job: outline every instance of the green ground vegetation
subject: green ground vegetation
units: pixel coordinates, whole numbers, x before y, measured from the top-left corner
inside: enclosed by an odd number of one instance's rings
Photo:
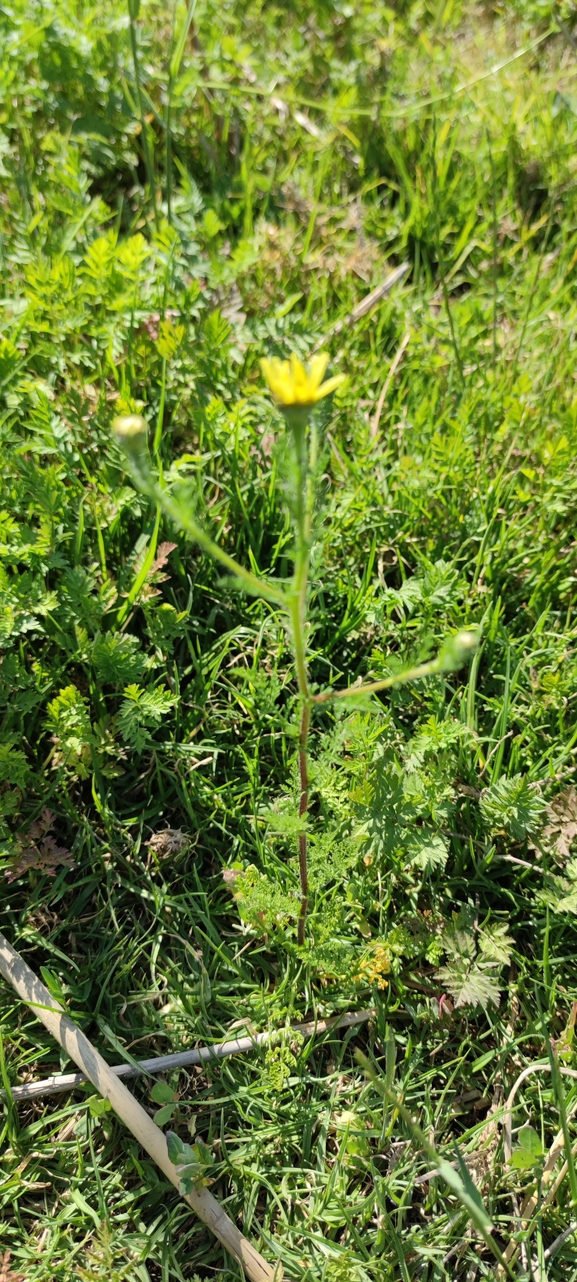
[[[226,0],[123,7],[108,0],[12,0],[0,9],[0,471],[0,775],[2,928],[111,1062],[224,1039],[236,1030],[280,1030],[271,1047],[167,1079],[180,1098],[172,1126],[208,1146],[214,1193],[292,1282],[435,1282],[493,1276],[494,1262],[453,1189],[435,1176],[412,1122],[483,1199],[502,1251],[516,1235],[513,1277],[577,1279],[576,1215],[573,1163],[552,1200],[539,1173],[562,1118],[574,1143],[575,1081],[552,1068],[573,1068],[577,887],[575,762],[577,433],[577,34],[571,5],[424,3]],[[240,1272],[90,1090],[15,1106],[8,1087],[65,1066],[54,1043],[4,985],[0,988],[1,1074],[0,1276],[35,1282],[164,1282],[240,1278]],[[470,665],[369,698],[317,706],[311,733],[310,902],[305,944],[298,944],[297,691],[285,623],[274,605],[246,596],[131,483],[110,426],[119,413],[146,417],[154,464],[231,556],[284,580],[291,573],[292,532],[285,508],[281,423],[260,376],[259,358],[324,349],[348,381],[316,412],[322,455],[311,569],[309,648],[314,689],[379,679],[432,657],[450,634],[475,625],[481,640]],[[302,1040],[282,1030],[293,1021],[371,1006],[376,1016],[364,1028]],[[350,320],[363,297],[404,261],[409,274],[369,315]],[[515,1097],[512,1162],[502,1148],[503,1103],[521,1071],[537,1062]],[[534,1187],[542,1197],[523,1234],[515,1216]],[[133,1088],[152,1113],[159,1107],[145,1078]]]

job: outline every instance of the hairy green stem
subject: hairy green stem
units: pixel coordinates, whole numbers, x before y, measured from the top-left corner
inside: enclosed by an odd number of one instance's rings
[[[179,503],[162,487],[154,482],[149,474],[147,474],[129,458],[132,475],[139,489],[155,501],[173,522],[200,545],[211,557],[220,563],[241,582],[251,594],[261,597],[289,612],[289,607],[286,591],[269,580],[261,579],[234,559],[211,538],[183,506]]]
[[[441,660],[437,656],[435,659],[413,668],[405,670],[384,679],[360,685],[348,687],[342,690],[329,690],[312,696],[312,703],[322,703],[332,699],[338,699],[363,694],[374,693],[404,682],[418,679],[437,674],[444,670]]]
[[[299,740],[299,772],[300,784],[299,817],[303,818],[307,813],[309,800],[308,757],[308,738],[311,715],[311,703],[308,701],[303,704]],[[301,901],[297,932],[297,943],[303,946],[305,938],[305,928],[309,895],[308,866],[307,835],[306,831],[299,834],[299,872],[301,891]]]
[[[316,462],[316,432],[312,426],[308,450],[306,436],[306,422],[301,422],[294,433],[297,458],[297,486],[296,527],[297,543],[291,607],[291,620],[296,673],[301,699],[301,718],[299,734],[299,819],[307,816],[309,801],[308,744],[312,707],[312,697],[309,684],[306,655],[307,598],[312,518],[314,498],[314,469]],[[299,833],[299,870],[301,901],[297,931],[297,943],[304,945],[309,896],[308,861],[308,839],[306,830]]]
[[[137,32],[137,20],[139,5],[139,0],[128,0],[128,6],[130,25],[130,36],[141,129],[145,164],[149,186],[155,225],[159,226],[154,169],[147,124],[145,116],[144,102],[141,79]]]
[[[309,800],[308,755],[308,743],[312,706],[312,697],[310,691],[306,661],[306,591],[308,575],[308,556],[297,562],[294,579],[294,594],[291,609],[291,620],[296,673],[301,699],[301,718],[299,736],[299,776],[300,784],[299,807],[299,818],[303,819],[307,815]],[[297,941],[300,946],[304,944],[309,895],[308,866],[308,842],[306,830],[299,833],[299,873],[301,893],[301,902],[298,922]]]

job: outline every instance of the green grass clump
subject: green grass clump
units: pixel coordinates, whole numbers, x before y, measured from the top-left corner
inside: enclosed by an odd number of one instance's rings
[[[166,7],[16,0],[0,14],[1,301],[0,326],[0,827],[3,929],[112,1063],[119,1043],[142,1058],[237,1035],[231,1030],[281,1030],[268,1048],[167,1079],[178,1098],[178,1134],[209,1146],[214,1193],[270,1260],[281,1260],[289,1280],[375,1282],[488,1277],[493,1261],[452,1187],[433,1177],[419,1135],[479,1186],[499,1249],[506,1250],[561,1120],[575,1143],[573,1078],[544,1070],[526,1078],[514,1101],[514,1163],[505,1162],[498,1111],[522,1070],[557,1047],[560,1066],[572,1068],[577,934],[575,660],[577,129],[572,8],[524,3],[477,11],[461,4],[212,4]],[[3,1110],[0,1262],[32,1282],[109,1279],[145,1282],[240,1277],[238,1269],[89,1090]],[[233,559],[284,583],[292,572],[293,533],[285,505],[287,466],[280,421],[260,377],[260,358],[324,349],[347,382],[316,411],[322,458],[311,560],[308,645],[314,690],[380,680],[434,657],[449,635],[475,625],[481,640],[469,666],[373,696],[317,704],[312,732],[309,849],[311,900],[304,945],[298,944],[297,691],[285,619],[274,604],[246,595],[129,480],[110,424],[119,415],[144,415],[156,472]],[[556,1242],[575,1217],[572,1170],[553,1199],[538,1208],[512,1265],[517,1278],[577,1279],[577,1247],[571,1234]],[[58,1048],[4,986],[0,994],[0,1064],[4,1085],[60,1071]],[[282,1031],[287,1022],[375,1005],[371,1026],[303,1041]],[[411,266],[405,281],[355,324],[350,317],[364,296],[404,260]],[[151,1082],[133,1087],[152,1113]]]

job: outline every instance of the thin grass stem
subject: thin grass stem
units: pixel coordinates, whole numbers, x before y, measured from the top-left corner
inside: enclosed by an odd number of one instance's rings
[[[128,7],[131,45],[135,80],[144,157],[149,187],[149,194],[152,207],[155,225],[159,227],[159,218],[156,195],[156,186],[153,159],[148,132],[144,102],[138,42],[137,20],[139,8],[139,0],[128,0]]]

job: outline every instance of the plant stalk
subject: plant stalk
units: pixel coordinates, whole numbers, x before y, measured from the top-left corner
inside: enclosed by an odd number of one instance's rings
[[[306,659],[306,593],[308,577],[308,551],[304,550],[304,555],[297,555],[294,579],[294,592],[291,610],[291,617],[296,674],[301,700],[301,718],[299,736],[299,777],[300,781],[299,818],[303,819],[307,815],[309,800],[308,743],[313,699],[310,692]],[[301,894],[301,901],[297,932],[297,941],[300,946],[304,944],[309,895],[308,862],[308,834],[304,831],[299,834],[299,871]],[[303,552],[302,546],[298,551]]]
[[[418,666],[400,672],[384,679],[364,684],[351,686],[341,690],[334,690],[330,689],[319,694],[311,696],[312,703],[322,703],[332,699],[337,699],[374,693],[390,688],[395,685],[437,674],[444,670],[438,656],[435,659]]]
[[[303,818],[307,813],[309,800],[308,757],[308,739],[311,716],[311,703],[308,701],[303,704],[299,740],[299,764],[300,786],[299,817]],[[301,890],[301,902],[298,922],[297,941],[299,945],[303,945],[305,937],[305,927],[309,895],[308,866],[307,835],[306,831],[299,834],[299,871]]]
[[[141,466],[128,456],[131,473],[138,488],[154,500],[174,523],[194,540],[215,560],[219,562],[232,574],[237,578],[250,593],[264,598],[287,611],[288,605],[286,591],[269,580],[259,578],[233,558],[212,539],[179,502],[174,499],[161,485],[155,483],[150,475],[144,472]]]
[[[296,529],[297,541],[291,610],[291,617],[296,674],[301,700],[301,718],[299,736],[299,777],[300,781],[299,818],[303,819],[308,814],[309,798],[308,742],[313,702],[309,684],[306,657],[306,621],[312,514],[314,499],[314,469],[316,462],[316,430],[311,426],[308,448],[306,434],[306,417],[293,421],[293,427],[297,462]],[[301,893],[301,902],[297,930],[297,943],[302,946],[305,940],[305,929],[309,898],[308,857],[308,839],[306,830],[299,834],[299,873]]]
[[[145,114],[141,80],[137,32],[137,20],[139,5],[138,0],[128,0],[131,45],[140,121],[143,145],[143,149],[155,225],[158,229],[159,224],[154,169],[147,124]]]

